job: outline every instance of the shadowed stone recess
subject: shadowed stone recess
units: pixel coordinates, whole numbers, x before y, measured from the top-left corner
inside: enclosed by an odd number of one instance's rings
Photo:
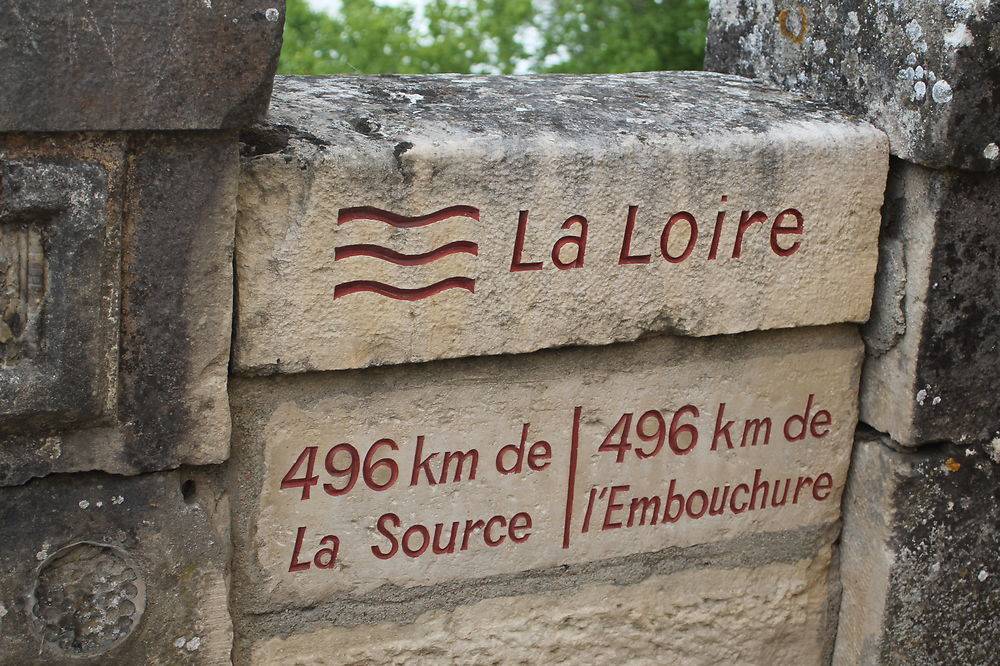
[[[868,349],[862,384],[861,420],[888,434],[905,447],[943,441],[987,442],[1000,434],[1000,376],[997,372],[996,354],[1000,341],[1000,289],[996,267],[1000,261],[1000,246],[994,228],[1000,212],[1000,177],[992,173],[971,173],[954,170],[933,170],[896,160],[891,167],[877,279],[878,289],[871,319],[863,331]]]

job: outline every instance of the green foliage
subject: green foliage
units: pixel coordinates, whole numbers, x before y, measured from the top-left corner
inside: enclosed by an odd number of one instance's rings
[[[610,73],[674,69],[681,70],[697,70],[702,68],[707,20],[707,0],[554,0],[554,10],[547,16],[543,31],[544,43],[541,51],[543,59],[563,53],[569,57],[546,68],[545,71],[568,73]]]
[[[340,12],[334,16],[311,9],[306,0],[287,0],[285,40],[278,72],[285,74],[482,72],[505,73],[524,71],[579,73],[701,68],[707,19],[707,0],[430,0],[424,8],[424,19],[417,24],[417,15],[412,5],[384,6],[373,0],[343,0]]]

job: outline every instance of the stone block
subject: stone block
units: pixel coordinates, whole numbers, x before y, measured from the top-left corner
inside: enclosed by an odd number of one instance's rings
[[[128,478],[102,474],[55,475],[17,487],[0,488],[0,661],[12,664],[229,664],[233,629],[228,613],[226,575],[228,547],[211,516],[219,497],[206,479],[175,471]]]
[[[263,116],[268,104],[272,79],[277,63],[284,20],[284,0],[157,0],[119,0],[115,2],[78,3],[71,0],[4,0],[3,11],[6,19],[0,27],[0,60],[7,70],[0,94],[0,132],[91,130],[221,129],[248,126]]]
[[[997,657],[994,638],[1000,634],[1000,573],[996,554],[1000,548],[1000,505],[996,491],[1000,486],[1000,444],[964,445],[942,444],[906,454],[891,449],[891,441],[878,435],[861,433],[856,444],[844,504],[844,525],[841,543],[841,576],[843,592],[834,664],[901,664],[928,665],[993,663]]]
[[[952,167],[976,170],[993,170],[1000,164],[999,138],[994,130],[1000,123],[1000,4],[993,2],[922,0],[901,3],[816,0],[712,0],[705,68],[766,80],[868,118],[888,134],[893,155],[934,168]]]
[[[1000,286],[995,268],[1000,260],[1000,246],[993,228],[1000,213],[1000,176],[947,170],[932,170],[900,161],[893,162],[887,195],[876,296],[871,319],[863,331],[868,348],[862,383],[861,419],[906,446],[945,441],[988,441],[1000,434],[1000,376],[997,372],[996,349],[1000,341]]]
[[[331,626],[258,640],[248,652],[248,664],[294,663],[309,666],[368,663],[387,664],[462,664],[479,663],[560,664],[601,663],[658,664],[823,664],[833,628],[826,612],[833,587],[828,576],[829,546],[810,559],[746,568],[709,568],[655,576],[631,585],[589,585],[579,589],[484,600],[450,611],[432,610],[407,623],[390,622],[353,626]]]
[[[235,421],[231,485],[239,495],[234,505],[235,577],[240,607],[252,614],[370,596],[377,605],[383,592],[471,580],[766,535],[775,543],[787,532],[835,524],[856,420],[856,393],[862,352],[855,328],[847,325],[699,339],[661,337],[621,346],[542,352],[514,357],[469,359],[333,373],[238,379],[231,385]]]
[[[240,191],[237,251],[238,310],[233,369],[246,374],[327,370],[627,341],[658,332],[700,336],[776,328],[864,321],[869,314],[887,153],[884,135],[868,125],[796,97],[738,78],[699,73],[649,73],[593,77],[279,77],[268,125],[244,135],[247,156]]]
[[[0,192],[0,385],[0,485],[13,485],[54,472],[97,470],[126,474],[222,461],[228,456],[230,427],[226,387],[232,315],[232,255],[238,163],[236,132],[213,133],[155,133],[127,141],[119,134],[7,135],[0,149],[2,188]]]

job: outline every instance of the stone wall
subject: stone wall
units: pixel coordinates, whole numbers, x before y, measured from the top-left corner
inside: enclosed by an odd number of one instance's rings
[[[281,2],[119,3],[96,9],[66,2],[46,9],[14,0],[0,49],[14,73],[0,103],[0,663],[154,664],[559,663],[987,663],[993,654],[980,637],[996,632],[996,469],[990,290],[994,162],[989,123],[992,67],[990,3],[872,9],[721,1],[713,4],[708,63],[725,72],[535,77],[273,77],[285,11]],[[911,68],[887,78],[887,64],[901,58]]]

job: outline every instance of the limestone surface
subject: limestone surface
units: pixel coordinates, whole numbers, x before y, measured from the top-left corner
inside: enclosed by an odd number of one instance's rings
[[[289,636],[264,639],[253,646],[248,664],[294,663],[309,666],[340,664],[488,664],[505,663],[538,664],[618,663],[639,664],[822,664],[827,631],[823,619],[831,587],[828,579],[829,547],[810,559],[746,569],[705,569],[658,576],[630,586],[596,585],[560,593],[535,594],[482,601],[450,612],[430,611],[408,624],[385,623],[347,627],[326,627]]]
[[[5,64],[4,86],[0,90],[0,132],[91,130],[151,130],[239,128],[258,120],[266,110],[281,43],[285,0],[205,0],[196,2],[129,0],[81,3],[70,0],[4,0],[3,9],[6,19],[0,26],[0,61]]]
[[[705,338],[660,337],[628,345],[547,352],[513,357],[472,359],[346,372],[242,380],[233,390],[235,423],[233,486],[239,493],[235,506],[236,572],[241,607],[252,612],[314,604],[367,594],[385,585],[406,588],[520,572],[825,525],[836,522],[854,429],[861,348],[854,326],[839,326]]]
[[[888,133],[893,155],[933,168],[952,167],[991,171],[1000,165],[1000,138],[995,131],[1000,119],[1000,33],[996,30],[1000,15],[1000,4],[994,0],[913,0],[906,2],[874,2],[870,0],[805,0],[793,3],[785,0],[712,0],[705,68],[761,79],[801,92],[867,118]]]
[[[885,137],[871,126],[794,96],[735,77],[695,73],[652,73],[595,77],[279,77],[267,125],[244,134],[246,159],[240,189],[236,266],[239,303],[233,369],[248,374],[341,369],[465,356],[526,352],[569,344],[601,345],[666,332],[698,336],[866,320],[871,300],[887,153]]]

